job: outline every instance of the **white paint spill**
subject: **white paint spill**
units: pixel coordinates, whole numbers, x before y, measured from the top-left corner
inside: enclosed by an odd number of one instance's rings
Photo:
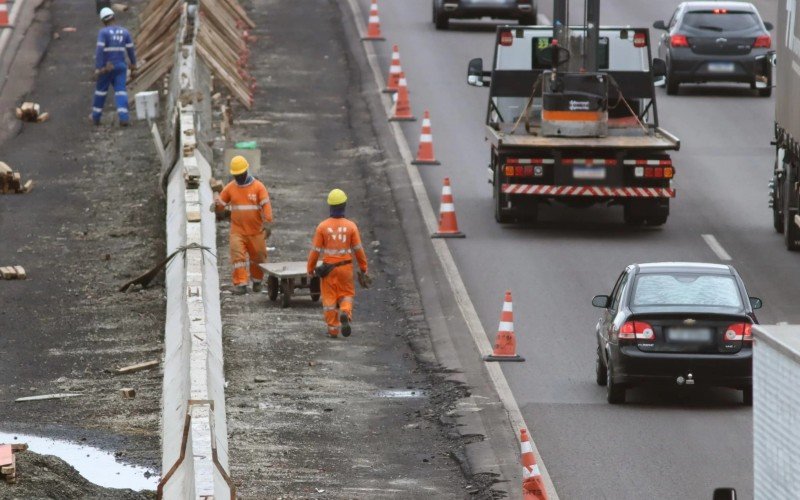
[[[143,490],[156,490],[159,479],[157,472],[143,467],[130,465],[118,462],[112,454],[96,448],[67,441],[22,434],[0,432],[0,442],[5,444],[22,443],[28,444],[29,450],[39,454],[57,456],[73,467],[85,478],[89,481],[100,486],[112,488],[127,488],[138,491]]]

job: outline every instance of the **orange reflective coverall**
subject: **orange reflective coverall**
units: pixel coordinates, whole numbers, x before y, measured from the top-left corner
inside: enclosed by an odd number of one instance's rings
[[[227,184],[220,194],[219,199],[231,209],[230,247],[230,257],[233,268],[233,282],[235,286],[246,285],[248,281],[248,271],[247,266],[248,256],[250,262],[249,271],[254,281],[262,281],[264,272],[258,265],[267,261],[266,239],[263,226],[265,222],[273,222],[273,216],[268,191],[262,182],[251,177],[248,183],[240,185],[233,181]]]
[[[354,255],[362,272],[367,272],[367,258],[362,246],[361,238],[357,225],[353,222],[343,217],[331,217],[320,223],[315,232],[312,242],[312,248],[309,254],[307,265],[307,272],[312,275],[321,253],[324,263],[332,264],[350,260],[349,264],[333,268],[327,276],[321,280],[321,289],[324,317],[328,327],[328,333],[332,336],[337,336],[340,331],[340,313],[346,313],[348,318],[352,318],[353,300],[355,295],[355,291],[352,260]]]

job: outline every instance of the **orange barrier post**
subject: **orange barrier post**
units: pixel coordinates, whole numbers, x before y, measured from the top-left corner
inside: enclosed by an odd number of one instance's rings
[[[8,9],[7,0],[0,0],[0,28],[9,26],[9,13]]]
[[[521,463],[523,467],[523,479],[522,486],[523,498],[526,500],[547,500],[548,498],[539,469],[534,456],[528,433],[525,429],[520,429],[521,453]]]
[[[415,121],[416,119],[412,114],[408,92],[407,84],[404,73],[400,72],[399,88],[397,93],[393,95],[394,100],[394,104],[391,111],[391,115],[388,121]]]
[[[416,159],[411,164],[439,165],[441,163],[435,159],[434,155],[431,124],[429,111],[425,110],[422,123],[422,127]]]
[[[520,362],[525,361],[523,357],[519,356],[516,352],[516,341],[513,322],[513,309],[511,291],[506,291],[493,353],[484,357],[484,361],[513,361]]]
[[[445,178],[442,190],[439,218],[439,224],[438,231],[431,236],[434,238],[464,238],[465,236],[458,228],[457,220],[454,205],[454,201],[449,178]]]
[[[369,16],[366,36],[362,38],[362,40],[369,41],[377,41],[386,40],[382,36],[381,31],[377,0],[372,0]]]

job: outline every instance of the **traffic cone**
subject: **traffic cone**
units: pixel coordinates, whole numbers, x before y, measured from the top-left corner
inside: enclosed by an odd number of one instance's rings
[[[454,207],[452,191],[449,178],[445,178],[442,191],[439,218],[439,224],[438,231],[432,235],[432,238],[465,238],[464,234],[458,230],[456,214]]]
[[[523,467],[523,480],[522,484],[523,498],[527,500],[546,500],[548,498],[536,460],[533,452],[528,433],[525,429],[520,429],[521,453],[521,463]]]
[[[377,0],[372,0],[368,22],[367,35],[361,39],[367,41],[367,40],[378,41],[385,40],[381,33],[380,22],[378,10]]]
[[[411,110],[406,79],[405,80],[405,75],[402,71],[400,75],[397,94],[394,94],[394,104],[391,110],[391,115],[388,121],[415,121],[416,119],[413,115]]]
[[[399,87],[400,76],[402,72],[399,49],[398,45],[393,45],[391,61],[387,83],[387,87],[382,91],[385,93],[393,93],[398,91]]]
[[[0,0],[0,27],[5,27],[9,26],[9,14],[8,9],[7,0]]]
[[[416,159],[411,164],[438,165],[441,163],[434,158],[433,144],[431,126],[429,111],[427,109],[424,113],[424,117],[422,123],[422,127]]]
[[[519,356],[516,352],[516,340],[514,332],[512,297],[510,291],[506,291],[493,353],[484,357],[484,361],[515,361],[520,362],[525,361],[523,357]]]

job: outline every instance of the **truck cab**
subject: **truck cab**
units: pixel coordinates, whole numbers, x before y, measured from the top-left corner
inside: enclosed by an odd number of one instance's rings
[[[602,27],[596,30],[594,62],[597,71],[584,71],[588,31],[583,27],[569,27],[566,44],[560,46],[555,40],[552,27],[528,27],[502,26],[497,29],[494,56],[490,69],[485,71],[482,59],[469,61],[467,84],[489,89],[486,117],[486,138],[491,144],[489,174],[494,193],[495,215],[498,222],[537,218],[539,204],[555,202],[578,207],[601,203],[623,205],[626,223],[656,225],[665,224],[669,211],[669,201],[676,195],[671,183],[676,171],[667,152],[679,149],[680,140],[659,127],[655,85],[663,85],[666,68],[664,60],[651,60],[648,28]]]

